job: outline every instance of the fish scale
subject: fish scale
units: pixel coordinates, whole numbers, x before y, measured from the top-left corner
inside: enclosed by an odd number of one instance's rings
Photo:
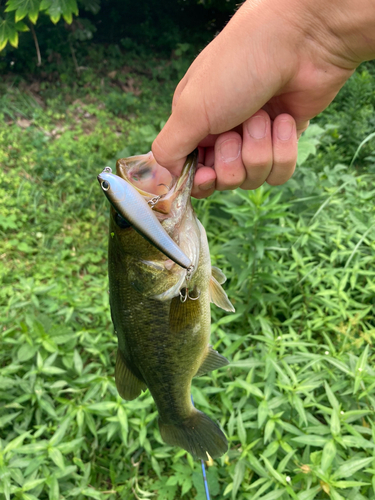
[[[203,314],[204,308],[209,309],[208,288],[204,297],[201,292],[201,300],[181,303],[179,296],[167,302],[162,302],[149,298],[146,302],[142,294],[131,287],[118,286],[117,266],[110,269],[110,297],[112,314],[114,318],[116,332],[126,331],[126,336],[119,336],[120,348],[124,355],[128,368],[146,384],[152,395],[158,408],[159,414],[167,419],[177,419],[185,417],[191,410],[190,391],[191,380],[197,371],[210,335],[210,325],[208,321],[200,322],[201,318],[208,316]],[[131,310],[131,315],[122,309],[122,304],[127,304],[127,309]],[[118,265],[126,267],[126,262],[120,261]],[[172,409],[179,409],[180,415]],[[192,334],[194,330],[198,330],[196,334]]]

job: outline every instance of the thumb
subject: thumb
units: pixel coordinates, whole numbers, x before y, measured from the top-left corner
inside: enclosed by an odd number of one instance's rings
[[[177,88],[173,102],[173,111],[167,122],[152,144],[152,151],[157,163],[166,168],[176,175],[180,173],[187,155],[191,153],[198,145],[200,141],[208,135],[210,127],[206,115],[204,111],[205,107],[200,95],[193,90],[187,83],[187,75]]]

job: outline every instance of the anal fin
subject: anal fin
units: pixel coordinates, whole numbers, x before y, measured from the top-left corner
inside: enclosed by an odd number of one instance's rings
[[[214,304],[228,312],[236,312],[228,297],[224,290],[214,276],[211,276],[209,286],[211,300]]]
[[[138,397],[141,393],[141,392],[147,388],[146,384],[137,378],[130,370],[126,365],[123,355],[121,353],[120,349],[118,349],[117,354],[115,372],[115,380],[117,389],[121,397],[126,400],[132,400]]]
[[[209,345],[207,354],[197,372],[194,376],[200,376],[214,370],[229,364],[229,361],[223,356],[213,349],[211,345]]]

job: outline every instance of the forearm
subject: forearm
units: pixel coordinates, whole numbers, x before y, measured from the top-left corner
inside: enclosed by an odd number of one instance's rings
[[[240,9],[237,15],[252,24],[251,18],[258,24],[263,19],[270,24],[269,29],[282,30],[284,25],[295,26],[295,37],[296,49],[303,47],[310,42],[314,43],[327,53],[328,62],[346,69],[355,69],[362,61],[375,59],[375,0],[247,0]],[[273,27],[271,11],[275,17],[275,23]]]
[[[356,67],[363,61],[375,58],[375,0],[332,0],[328,1],[322,0],[313,1],[305,0],[307,2],[311,17],[314,21],[313,29],[318,22],[327,35],[327,41],[330,45],[331,52],[341,59],[343,64],[348,64],[352,67]]]

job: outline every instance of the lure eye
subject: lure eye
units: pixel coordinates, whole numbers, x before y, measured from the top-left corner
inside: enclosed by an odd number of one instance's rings
[[[114,219],[115,222],[119,228],[123,229],[131,227],[131,224],[124,218],[116,212]]]
[[[101,184],[101,186],[104,191],[108,191],[110,189],[110,185],[105,179]]]

